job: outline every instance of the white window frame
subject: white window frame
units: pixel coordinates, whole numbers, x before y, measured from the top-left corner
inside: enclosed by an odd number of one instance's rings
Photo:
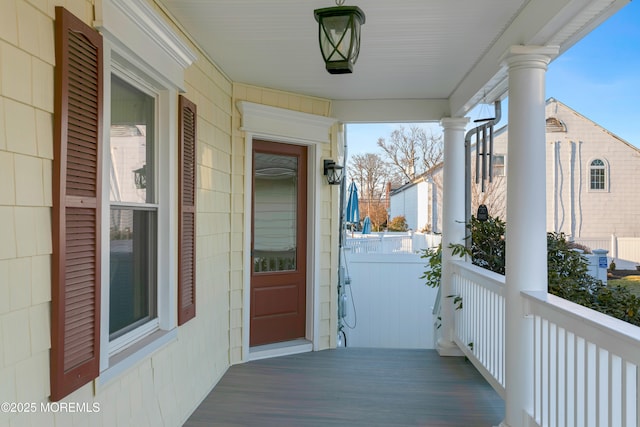
[[[507,154],[497,153],[496,154],[492,154],[494,158],[497,157],[502,157],[503,159],[503,163],[502,167],[503,173],[499,175],[497,175],[493,174],[493,170],[496,170],[495,169],[495,165],[492,161],[492,167],[493,169],[492,171],[493,177],[506,177],[507,171]]]
[[[603,157],[592,157],[588,162],[588,171],[587,188],[588,192],[599,193],[605,192],[609,192],[609,180],[610,170],[608,161]],[[604,188],[600,189],[596,189],[592,188],[592,176],[591,174],[593,169],[600,169],[604,171]],[[597,160],[603,161],[603,166],[593,166],[592,163]]]
[[[139,206],[154,208],[157,215],[157,223],[156,238],[159,240],[161,234],[159,225],[161,216],[167,215],[167,207],[162,203],[163,195],[163,188],[159,188],[158,181],[159,176],[158,169],[160,158],[168,155],[165,145],[169,142],[159,134],[159,121],[167,118],[160,117],[158,112],[161,100],[161,96],[157,89],[134,75],[121,64],[116,58],[112,57],[112,65],[111,72],[107,77],[106,73],[104,78],[109,79],[109,86],[113,75],[130,84],[137,89],[152,97],[155,101],[154,108],[154,144],[153,157],[154,167],[150,170],[154,171],[153,181],[155,186],[154,202],[141,204]],[[159,264],[154,276],[156,280],[154,292],[157,294],[155,311],[157,316],[134,329],[108,342],[108,349],[110,357],[159,329],[159,320],[161,316],[159,301],[161,296],[160,288],[161,282],[164,278],[159,278],[160,268]],[[103,181],[103,205],[108,204],[108,211],[110,216],[112,207],[134,208],[137,203],[125,202],[115,202],[110,199],[110,186],[106,185],[108,181]],[[104,150],[110,152],[110,138],[106,137],[110,134],[111,119],[105,125],[103,144],[106,146]],[[166,261],[170,262],[164,249],[157,244],[156,264]],[[107,312],[105,328],[109,331],[109,305],[102,304],[101,309]],[[105,169],[110,163],[111,156],[102,158]],[[110,106],[111,90],[105,97],[105,104]],[[110,265],[109,261],[102,264],[102,269],[108,269]],[[109,251],[102,256],[109,258]],[[108,228],[109,226],[103,222],[103,227]],[[105,284],[110,283],[110,279],[108,282],[101,282]],[[103,339],[102,344],[107,344]]]
[[[111,76],[115,75],[156,99],[155,112],[155,161],[156,199],[153,205],[157,207],[157,269],[156,273],[157,317],[113,340],[109,339],[109,286],[110,280],[108,243],[103,246],[102,254],[101,333],[101,371],[105,371],[122,359],[117,356],[126,351],[137,353],[148,345],[146,338],[157,332],[167,332],[176,328],[177,284],[177,211],[171,207],[177,206],[177,167],[171,158],[175,158],[177,151],[177,134],[169,123],[177,123],[177,91],[167,87],[147,74],[121,55],[118,48],[105,40],[105,63],[104,94],[103,173],[102,218],[109,218],[111,206],[118,206],[122,203],[112,203],[110,199],[109,173],[110,151],[109,137],[111,122],[110,106],[111,102]],[[109,223],[103,220],[102,231],[102,241],[109,242]]]
[[[106,383],[168,343],[177,338],[177,270],[178,244],[177,240],[178,218],[178,165],[176,161],[178,145],[178,94],[184,91],[184,71],[196,58],[195,54],[156,11],[144,0],[95,0],[95,25],[103,35],[104,49],[103,162],[102,229],[101,288],[100,375],[95,386]],[[121,73],[139,88],[149,90],[157,96],[156,115],[156,172],[158,212],[157,225],[158,229],[157,240],[158,251],[157,266],[157,318],[110,342],[109,337],[109,230],[108,221],[110,210],[109,189],[109,168],[105,167],[110,158],[109,153],[111,77],[112,72]]]

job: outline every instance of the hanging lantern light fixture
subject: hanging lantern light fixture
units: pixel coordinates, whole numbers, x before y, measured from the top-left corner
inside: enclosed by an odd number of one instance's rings
[[[358,57],[360,49],[360,28],[365,22],[365,14],[358,6],[342,6],[345,0],[336,0],[336,7],[318,9],[314,10],[314,16],[319,25],[319,41],[320,47],[327,71],[332,74],[352,73],[354,65]]]

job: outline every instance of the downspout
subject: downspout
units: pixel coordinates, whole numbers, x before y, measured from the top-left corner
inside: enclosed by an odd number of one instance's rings
[[[570,230],[572,238],[575,238],[576,234],[576,198],[575,194],[576,180],[575,176],[576,156],[576,144],[573,140],[571,143],[570,166]]]
[[[560,141],[554,141],[553,146],[553,231],[558,232],[558,168],[558,158],[559,160],[558,152],[560,149]]]
[[[340,186],[339,219],[339,246],[337,300],[337,334],[336,347],[346,347],[346,334],[344,331],[344,325],[343,320],[346,314],[345,288],[347,281],[351,279],[346,277],[347,266],[346,265],[346,260],[344,256],[345,228],[345,212],[346,180],[347,144],[347,138],[344,123],[339,124],[338,139],[338,144],[342,141],[344,149],[344,168],[343,177]]]

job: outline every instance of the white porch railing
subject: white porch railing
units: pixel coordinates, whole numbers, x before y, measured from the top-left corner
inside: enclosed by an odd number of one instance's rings
[[[546,293],[524,292],[523,296],[527,300],[529,313],[534,316],[534,421],[541,426],[640,426],[639,409],[640,389],[638,379],[640,360],[638,349],[640,341],[640,328]]]
[[[532,334],[534,353],[534,366],[522,366],[533,371],[534,380],[532,425],[555,427],[612,426],[640,426],[640,328],[547,293],[522,292],[528,315],[534,317]],[[498,393],[505,398],[505,277],[462,261],[453,261],[452,266],[453,294],[462,298],[463,308],[454,312],[454,339],[457,345]]]
[[[462,298],[462,309],[455,310],[455,334],[454,341],[467,357],[501,397],[505,398],[505,355],[504,338],[505,300],[504,296],[505,280],[503,276],[463,261],[452,261],[453,278],[453,294]]]

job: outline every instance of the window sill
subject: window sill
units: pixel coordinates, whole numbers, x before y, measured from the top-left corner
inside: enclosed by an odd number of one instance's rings
[[[105,370],[101,372],[99,377],[95,381],[96,393],[99,387],[105,386],[124,372],[171,342],[177,339],[177,328],[170,331],[159,330],[142,339],[137,343],[114,355],[109,358],[109,367]]]

